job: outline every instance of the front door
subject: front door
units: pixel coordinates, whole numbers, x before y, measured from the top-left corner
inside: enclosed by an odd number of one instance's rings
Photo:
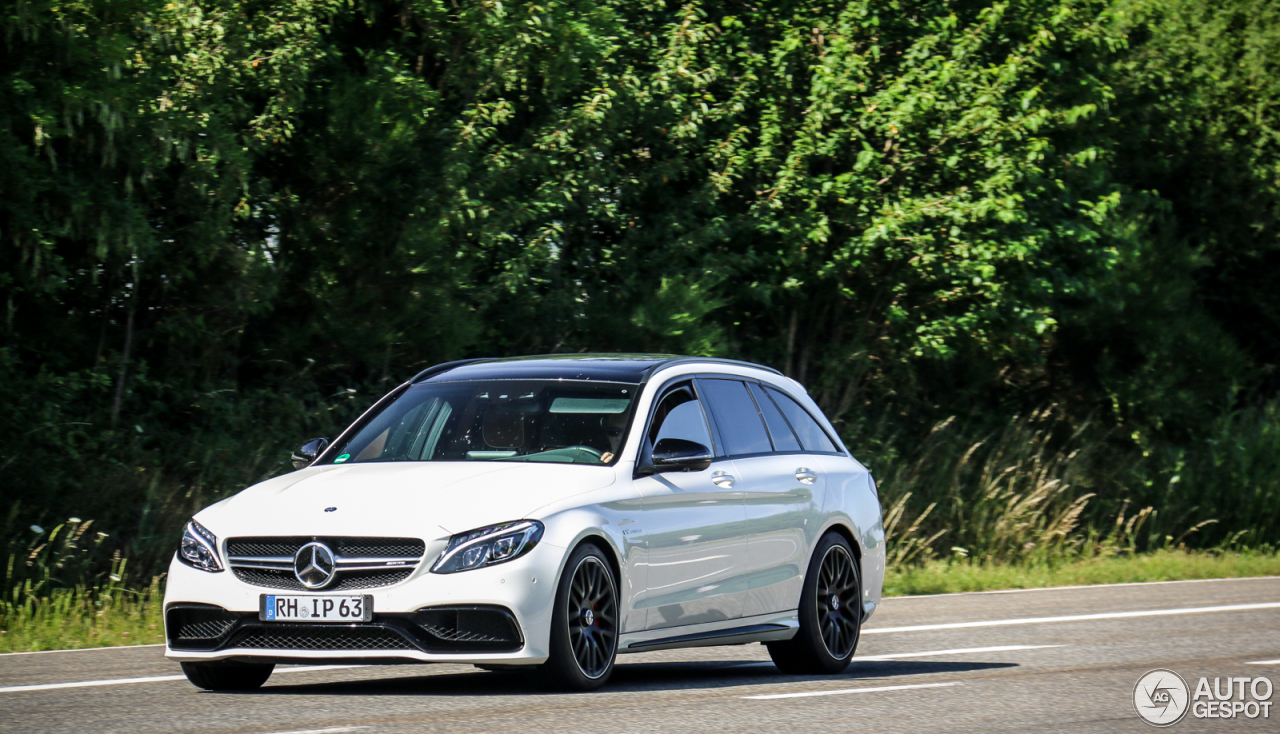
[[[746,516],[732,461],[719,457],[704,471],[657,473],[635,480],[642,499],[638,522],[647,572],[647,587],[636,605],[646,612],[646,629],[657,629],[735,619],[741,616],[747,592],[742,573],[747,546]],[[657,403],[642,451],[650,451],[662,438],[681,438],[715,449],[704,410],[691,380],[668,387]]]

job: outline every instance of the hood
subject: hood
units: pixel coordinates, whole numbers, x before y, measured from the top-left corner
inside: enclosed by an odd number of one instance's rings
[[[505,521],[523,519],[544,505],[614,484],[615,468],[589,465],[480,462],[391,462],[335,466],[311,467],[265,481],[199,512],[195,518],[221,538],[250,535],[356,535],[430,538],[441,537]]]

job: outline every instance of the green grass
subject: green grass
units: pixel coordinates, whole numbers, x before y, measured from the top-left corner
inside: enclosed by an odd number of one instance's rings
[[[931,561],[921,565],[890,570],[885,581],[884,596],[897,596],[994,590],[1056,587],[1064,586],[1280,575],[1280,553],[1272,551],[1244,551],[1240,552],[1161,550],[1152,553],[1113,556],[1050,564],[1026,564],[982,563],[963,559],[952,561]]]
[[[41,596],[29,587],[13,589],[12,598],[0,602],[0,653],[163,643],[163,629],[161,605],[163,594],[159,579],[155,579],[149,588],[140,591],[127,589],[115,582],[99,588],[54,589]]]

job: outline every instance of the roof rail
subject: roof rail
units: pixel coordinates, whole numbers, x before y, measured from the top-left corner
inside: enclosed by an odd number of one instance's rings
[[[772,367],[744,361],[723,358],[686,356],[673,358],[652,366],[645,373],[644,382],[656,371],[674,365],[692,363],[702,363],[723,364],[764,370],[780,376],[784,376],[782,372]]]
[[[722,364],[763,370],[780,376],[784,376],[779,370],[767,366],[739,360],[710,357],[678,356],[656,362],[643,371],[640,381],[645,383],[658,370],[681,364]],[[409,384],[415,384],[462,366],[473,364],[500,361],[493,358],[475,358],[448,362],[435,365],[423,370],[409,380]],[[561,357],[569,355],[544,355],[548,357]],[[584,355],[585,357],[606,356],[609,355]]]
[[[410,384],[415,384],[428,378],[448,371],[455,368],[469,364],[481,362],[492,361],[488,358],[473,358],[442,363],[429,367],[421,371],[410,380]]]

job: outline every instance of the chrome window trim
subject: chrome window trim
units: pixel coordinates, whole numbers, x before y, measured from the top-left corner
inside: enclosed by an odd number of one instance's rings
[[[823,421],[819,420],[798,400],[786,390],[776,385],[754,377],[724,373],[701,373],[696,375],[687,375],[677,379],[715,379],[734,380],[745,383],[751,382],[759,385],[763,388],[771,388],[788,395],[818,426],[837,449],[843,446],[842,442],[832,438]],[[784,451],[760,452],[748,454],[731,454],[717,455],[717,458],[742,459],[766,456],[794,455],[837,456],[850,456],[847,452],[838,450],[834,452],[820,451],[810,451],[801,449],[801,451]],[[712,426],[713,438],[719,445],[721,441],[713,416],[708,415]],[[761,415],[761,420],[772,444],[772,434],[768,429],[767,421]],[[755,396],[748,390],[754,405]],[[711,413],[704,405],[704,413]],[[776,400],[775,405],[781,413],[781,407],[776,405]],[[755,405],[757,412],[759,414],[759,406]],[[790,424],[783,412],[783,418]]]

